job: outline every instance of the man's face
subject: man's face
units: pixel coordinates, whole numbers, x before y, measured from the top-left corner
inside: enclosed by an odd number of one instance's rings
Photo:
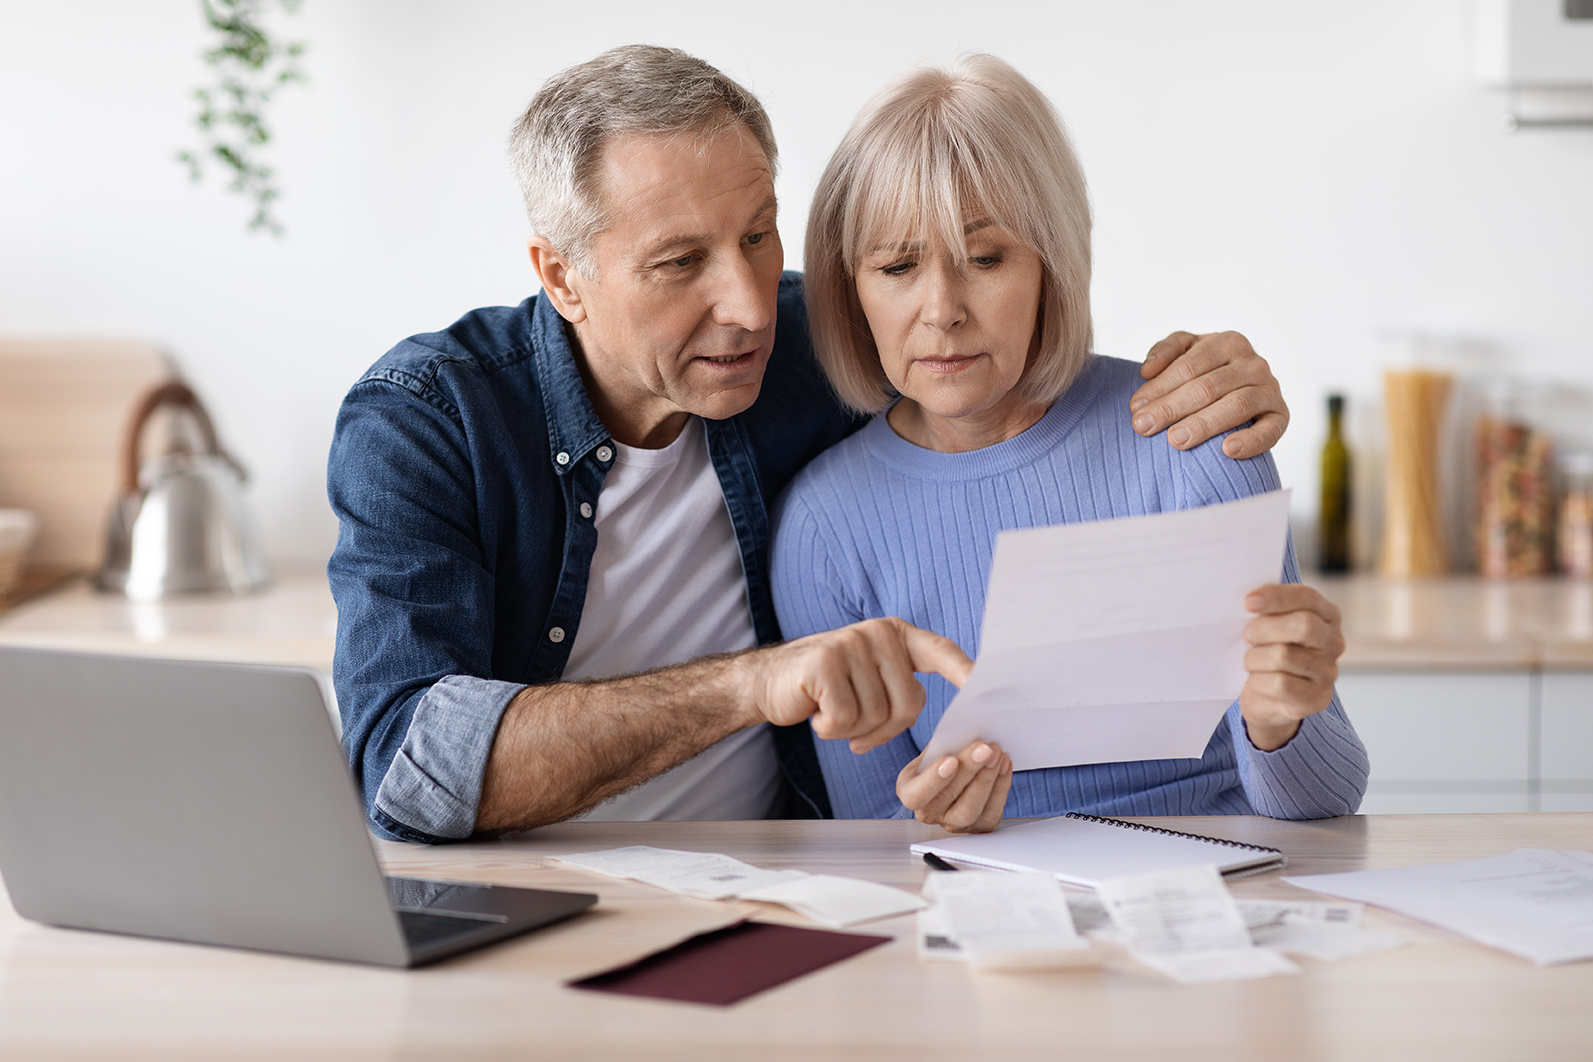
[[[592,244],[590,277],[576,273],[569,279],[586,312],[574,326],[588,383],[599,416],[620,441],[638,445],[665,445],[677,435],[688,413],[719,420],[744,411],[757,398],[774,339],[778,282],[783,266],[772,171],[756,139],[739,123],[715,136],[621,137],[604,150],[598,186],[611,224]]]

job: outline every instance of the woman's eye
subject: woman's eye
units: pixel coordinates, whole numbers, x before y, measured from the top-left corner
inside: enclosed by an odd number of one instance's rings
[[[975,265],[986,268],[1000,264],[1002,260],[999,255],[989,255],[985,256],[974,256],[970,259]]]
[[[908,261],[896,262],[881,268],[881,272],[889,276],[897,276],[902,275],[912,268],[915,263]]]

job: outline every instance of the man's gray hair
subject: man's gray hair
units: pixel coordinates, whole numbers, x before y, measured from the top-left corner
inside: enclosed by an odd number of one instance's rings
[[[544,83],[512,130],[508,151],[533,229],[590,274],[587,260],[592,241],[608,224],[597,182],[603,150],[611,139],[624,135],[715,134],[738,123],[745,126],[760,145],[772,171],[777,163],[777,151],[768,115],[751,92],[709,64],[678,49],[646,45],[629,45],[612,49],[591,60],[558,73]]]

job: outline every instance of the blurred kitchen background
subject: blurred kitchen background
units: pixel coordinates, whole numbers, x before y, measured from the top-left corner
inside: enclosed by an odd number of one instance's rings
[[[523,246],[528,227],[502,152],[509,126],[545,76],[622,42],[683,46],[745,82],[770,109],[782,152],[779,185],[787,265],[800,267],[807,203],[822,166],[860,105],[888,78],[912,64],[982,49],[1005,57],[1034,79],[1061,108],[1084,162],[1094,202],[1096,350],[1135,360],[1170,330],[1240,329],[1271,362],[1294,412],[1276,457],[1285,484],[1293,487],[1297,544],[1308,568],[1316,558],[1329,395],[1339,395],[1349,471],[1348,566],[1387,573],[1475,572],[1489,540],[1505,573],[1548,571],[1572,554],[1553,540],[1569,490],[1592,475],[1593,410],[1593,0],[1343,0],[1331,4],[1244,0],[1082,0],[880,3],[625,2],[563,5],[495,0],[309,0],[258,5],[276,40],[303,43],[301,82],[282,85],[265,110],[272,141],[258,152],[281,196],[269,205],[282,234],[247,228],[255,207],[214,170],[195,184],[177,155],[200,147],[194,90],[216,79],[201,55],[216,44],[198,0],[0,0],[0,345],[33,367],[0,392],[0,505],[18,506],[16,455],[49,450],[119,451],[137,394],[175,369],[206,405],[227,450],[252,472],[245,493],[280,588],[252,613],[138,612],[114,621],[83,597],[84,625],[133,630],[148,645],[174,631],[257,630],[285,592],[326,611],[324,585],[280,578],[323,566],[337,534],[324,494],[324,463],[339,399],[364,368],[405,334],[439,329],[473,306],[518,302],[535,289]],[[1374,751],[1374,810],[1537,810],[1593,804],[1593,601],[1582,579],[1414,584],[1368,576],[1324,583],[1347,609],[1346,703]],[[118,481],[104,459],[93,473],[30,473],[85,513],[73,528],[41,522],[35,559],[98,537]],[[324,662],[331,615],[284,634],[306,639],[255,658]],[[1466,733],[1422,762],[1399,758],[1437,729]],[[51,620],[16,613],[9,636],[46,638]],[[70,348],[81,358],[66,385],[47,379]],[[1454,724],[1460,701],[1501,729]],[[1584,760],[1551,764],[1554,747],[1574,749]]]
[[[2,0],[0,33],[0,336],[130,336],[169,351],[253,477],[250,495],[274,562],[319,565],[334,545],[335,523],[324,501],[323,463],[339,398],[364,367],[405,334],[442,327],[472,306],[518,302],[535,288],[522,245],[528,228],[502,154],[507,127],[545,76],[621,41],[679,44],[752,86],[771,111],[782,150],[782,228],[789,265],[799,265],[807,203],[821,166],[866,96],[904,66],[976,49],[1000,53],[1037,81],[1063,111],[1084,161],[1096,210],[1096,347],[1135,359],[1168,330],[1241,329],[1273,363],[1295,415],[1276,456],[1303,529],[1314,526],[1327,393],[1344,392],[1351,447],[1376,446],[1382,370],[1417,347],[1469,377],[1511,377],[1554,397],[1557,433],[1593,432],[1593,128],[1504,129],[1505,113],[1524,100],[1479,78],[1477,17],[1462,0],[1369,0],[1310,5],[1254,0],[877,4],[625,3],[558,5],[503,1],[306,0],[291,15],[268,3],[266,22],[281,39],[305,42],[303,84],[284,87],[268,107],[273,141],[260,155],[276,172],[281,237],[245,230],[252,208],[214,173],[195,186],[174,155],[195,145],[193,89],[211,78],[200,52],[213,44],[196,0],[81,0],[68,5]],[[1544,94],[1523,103],[1593,116],[1593,88]]]

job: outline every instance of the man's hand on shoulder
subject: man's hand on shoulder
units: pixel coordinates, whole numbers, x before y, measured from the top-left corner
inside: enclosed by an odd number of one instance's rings
[[[1223,444],[1224,454],[1235,459],[1253,457],[1274,447],[1289,423],[1289,411],[1267,361],[1255,352],[1247,338],[1235,331],[1199,335],[1177,331],[1151,347],[1140,373],[1147,381],[1130,399],[1134,429],[1145,437],[1166,430],[1172,446],[1183,451],[1253,419],[1253,425],[1233,432]]]
[[[852,751],[860,754],[887,742],[913,724],[925,702],[925,692],[913,673],[935,671],[960,687],[973,664],[955,642],[892,617],[865,621],[739,657],[748,668],[752,702],[760,719],[779,725],[791,725],[810,718],[816,736],[827,739],[849,739]]]

